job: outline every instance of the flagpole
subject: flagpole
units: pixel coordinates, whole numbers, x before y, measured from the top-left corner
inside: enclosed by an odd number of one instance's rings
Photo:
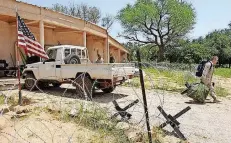
[[[22,105],[22,99],[21,88],[21,84],[20,77],[21,79],[20,74],[20,68],[19,55],[19,51],[18,46],[19,48],[18,41],[18,19],[17,6],[16,8],[16,19],[17,25],[16,23],[16,28],[17,32],[16,30],[17,38],[17,48],[16,46],[17,51],[16,49],[17,55],[17,60],[18,72],[17,76],[18,74],[17,78],[18,76],[18,83],[19,97],[18,104],[21,105]]]

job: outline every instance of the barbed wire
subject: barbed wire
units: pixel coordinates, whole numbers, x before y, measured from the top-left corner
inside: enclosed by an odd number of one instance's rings
[[[125,67],[117,67],[115,63],[116,70],[114,74],[121,73],[126,80],[123,84],[116,87],[112,84],[108,83],[107,87],[100,87],[99,85],[105,83],[105,80],[97,79],[92,79],[90,85],[89,85],[88,81],[90,77],[88,75],[89,72],[94,72],[94,68],[89,69],[78,75],[73,79],[67,79],[68,84],[63,84],[61,88],[56,88],[49,85],[45,88],[42,88],[45,84],[44,80],[38,80],[34,78],[26,78],[33,84],[29,90],[23,89],[22,95],[24,100],[31,100],[29,105],[24,105],[20,107],[11,104],[17,95],[17,85],[15,84],[5,90],[0,92],[4,98],[4,107],[0,112],[0,119],[3,119],[13,127],[0,127],[0,137],[9,142],[33,142],[33,139],[39,142],[58,142],[58,140],[62,140],[62,142],[76,142],[76,138],[80,128],[84,128],[95,131],[105,131],[112,132],[111,134],[115,136],[119,134],[122,140],[120,132],[117,126],[122,121],[120,115],[116,119],[111,118],[117,111],[112,101],[116,101],[121,108],[123,108],[132,102],[138,99],[139,102],[125,111],[132,115],[131,120],[126,120],[131,126],[140,128],[143,132],[147,132],[145,128],[145,114],[143,108],[143,102],[141,90],[138,76],[130,80]],[[152,63],[143,62],[142,65],[145,77],[145,81],[150,121],[152,127],[158,126],[166,120],[161,115],[157,108],[159,106],[165,109],[170,109],[168,104],[171,104],[168,99],[170,96],[174,96],[174,93],[166,91],[165,89],[169,84],[162,75],[163,67]],[[35,106],[23,117],[18,117],[17,113],[15,113],[18,108],[27,108],[30,106]],[[195,78],[193,71],[188,71],[183,71],[183,77],[182,82],[186,82],[191,78]],[[114,91],[110,93],[103,93],[103,89],[113,88]],[[168,67],[165,67],[164,70],[178,72]],[[111,136],[104,132],[103,136]],[[187,136],[193,136],[191,131]],[[190,128],[185,127],[184,132]],[[70,125],[72,129],[67,130]],[[164,88],[158,88],[158,86],[162,86]],[[111,72],[111,69],[106,69],[110,72]],[[49,79],[49,76],[43,79]],[[88,132],[84,134],[88,136]],[[92,86],[89,89],[88,86]],[[31,135],[25,135],[27,133]],[[88,137],[82,137],[83,139]]]

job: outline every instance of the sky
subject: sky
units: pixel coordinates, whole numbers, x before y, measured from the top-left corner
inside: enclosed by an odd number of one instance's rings
[[[204,36],[208,33],[216,29],[219,29],[226,28],[228,24],[231,20],[231,0],[187,0],[192,3],[195,9],[197,14],[196,23],[194,26],[194,29],[190,32],[189,37],[192,38],[196,38],[200,36]],[[99,8],[100,8],[102,14],[109,14],[116,15],[120,9],[121,9],[127,5],[128,3],[132,4],[136,1],[134,0],[20,0],[22,1],[40,6],[47,7],[51,7],[53,3],[58,3],[66,5],[71,1],[73,1],[78,4],[84,3],[89,5],[90,6],[95,6]],[[125,41],[123,40],[125,39],[117,37],[119,32],[120,34],[123,30],[118,21],[113,26],[110,31],[110,34],[115,38],[121,42]]]

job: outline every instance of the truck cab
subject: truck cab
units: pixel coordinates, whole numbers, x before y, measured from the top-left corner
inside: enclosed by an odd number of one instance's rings
[[[86,47],[77,46],[63,45],[61,46],[57,46],[49,48],[46,52],[49,58],[49,60],[54,60],[52,61],[60,62],[62,64],[85,64],[90,62],[88,55],[88,51]],[[73,58],[74,57],[76,58]]]

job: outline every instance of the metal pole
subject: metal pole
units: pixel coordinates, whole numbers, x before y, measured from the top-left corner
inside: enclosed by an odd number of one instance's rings
[[[17,42],[17,48],[16,46],[17,51],[16,49],[17,55],[17,59],[18,73],[18,77],[17,75],[18,79],[18,82],[19,96],[18,104],[21,105],[22,105],[22,99],[21,88],[21,84],[20,77],[21,79],[20,74],[20,68],[19,55],[19,51],[18,46],[19,48],[18,43],[18,39]],[[18,18],[17,7],[16,10],[16,23],[17,21],[16,29],[17,31],[16,30],[17,36],[17,40],[18,38]]]
[[[144,106],[144,108],[146,119],[147,130],[148,130],[149,143],[152,143],[152,137],[150,128],[149,119],[148,109],[147,104],[146,95],[144,83],[142,68],[140,54],[139,50],[137,50],[137,54],[138,64],[140,76],[140,82],[142,91]]]

